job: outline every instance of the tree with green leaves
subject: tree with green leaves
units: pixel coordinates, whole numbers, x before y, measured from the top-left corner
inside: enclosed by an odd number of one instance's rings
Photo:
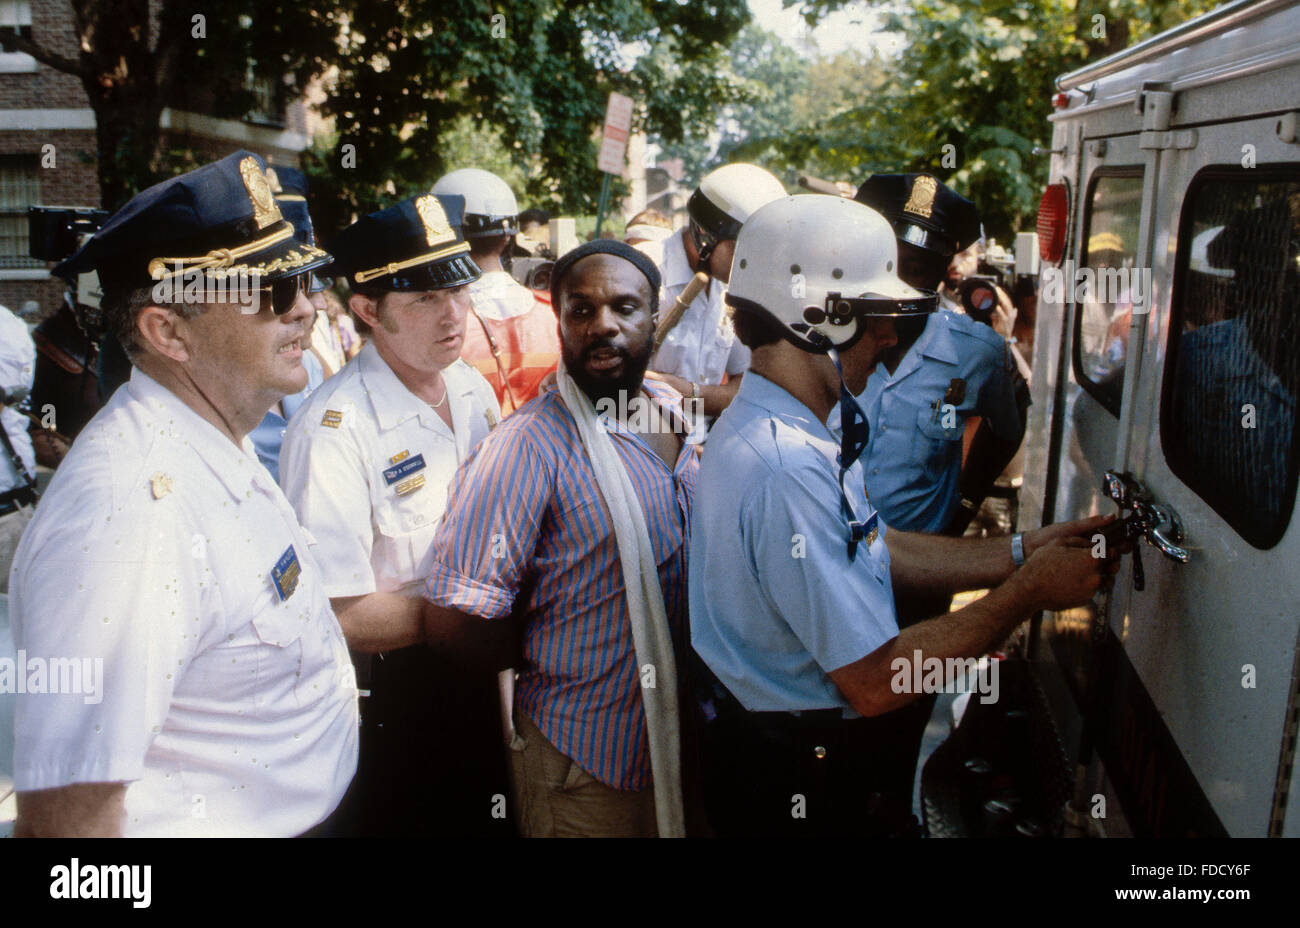
[[[283,100],[301,96],[318,77],[327,93],[320,110],[333,122],[334,135],[309,158],[308,168],[319,189],[312,206],[329,214],[326,228],[347,221],[352,213],[381,206],[427,188],[444,170],[465,165],[445,163],[442,141],[468,120],[493,128],[521,167],[528,198],[543,205],[585,212],[593,207],[601,179],[594,165],[607,93],[617,89],[639,102],[638,127],[677,139],[740,94],[722,58],[728,42],[749,18],[746,0],[712,0],[689,4],[639,0],[600,2],[525,0],[499,7],[483,0],[338,0],[312,4],[251,0],[70,0],[80,52],[71,59],[15,34],[0,35],[0,44],[81,79],[96,114],[101,192],[106,207],[116,207],[144,185],[172,172],[157,124],[167,105],[239,119],[252,105],[248,76],[271,80]]]
[[[0,48],[27,53],[42,64],[79,78],[95,114],[101,199],[104,206],[114,210],[142,188],[171,173],[172,162],[185,154],[166,152],[158,123],[165,106],[184,108],[200,97],[206,106],[198,111],[239,118],[252,107],[253,95],[246,85],[249,63],[256,63],[256,73],[270,75],[287,96],[300,92],[319,65],[319,56],[329,48],[334,35],[326,21],[297,12],[299,5],[234,0],[69,0],[79,52],[72,58],[14,32],[0,33]]]
[[[1003,238],[1031,222],[1046,177],[1047,158],[1033,153],[1036,146],[1048,147],[1054,78],[1215,7],[1213,0],[918,0],[901,5],[873,0],[872,6],[886,7],[883,30],[901,35],[903,49],[897,61],[889,65],[887,81],[846,109],[801,125],[779,144],[779,155],[793,161],[816,150],[830,172],[859,182],[874,172],[928,171],[979,203],[988,233]],[[846,5],[844,0],[795,0],[809,24]]]

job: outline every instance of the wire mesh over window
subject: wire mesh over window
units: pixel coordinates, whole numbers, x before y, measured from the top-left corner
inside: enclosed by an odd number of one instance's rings
[[[1300,168],[1202,173],[1189,189],[1182,217],[1164,389],[1161,439],[1171,469],[1221,515],[1249,543],[1262,549],[1276,545],[1286,530],[1295,500],[1300,431],[1296,427],[1296,401],[1300,380]]]
[[[27,210],[29,206],[40,202],[39,159],[33,155],[0,155],[0,269],[46,268],[46,263],[30,258],[29,249]]]
[[[1074,367],[1077,379],[1091,395],[1118,417],[1120,410],[1134,297],[1127,286],[1098,286],[1095,282],[1127,280],[1136,263],[1143,180],[1141,172],[1095,174],[1087,203],[1087,214],[1080,268],[1092,269],[1092,278],[1077,273],[1073,280],[1067,275],[1065,286],[1074,290],[1079,303],[1076,320]],[[1084,280],[1091,280],[1093,285],[1084,286]]]

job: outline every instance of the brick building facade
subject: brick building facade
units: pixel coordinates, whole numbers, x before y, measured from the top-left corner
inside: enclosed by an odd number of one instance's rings
[[[44,65],[24,54],[0,52],[0,303],[33,319],[47,315],[58,307],[65,285],[49,277],[48,266],[27,257],[26,212],[27,205],[99,206],[95,118],[79,79]],[[165,149],[192,149],[202,164],[243,147],[263,155],[270,163],[298,166],[300,153],[310,145],[309,114],[302,102],[291,102],[281,114],[236,120],[185,110],[164,109],[161,121]],[[68,0],[0,0],[0,26],[13,29],[53,52],[73,59],[78,53],[72,10]]]

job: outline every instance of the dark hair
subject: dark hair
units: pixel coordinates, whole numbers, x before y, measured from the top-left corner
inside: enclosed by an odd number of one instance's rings
[[[544,210],[536,208],[531,208],[519,213],[517,219],[518,226],[522,228],[526,223],[535,222],[541,225],[547,225],[551,219],[550,213]]]
[[[351,292],[368,298],[376,302],[376,314],[378,314],[379,306],[385,294],[391,291],[365,284],[353,284],[349,281]],[[360,336],[368,338],[373,332],[373,328],[355,312],[351,308],[349,300],[343,304],[353,320],[354,327]]]
[[[744,346],[752,350],[779,342],[784,338],[784,328],[766,311],[736,306],[732,322],[737,337]]]

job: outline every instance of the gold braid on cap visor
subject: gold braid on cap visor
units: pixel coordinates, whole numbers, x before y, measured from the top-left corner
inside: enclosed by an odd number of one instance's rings
[[[222,269],[229,269],[238,261],[292,237],[294,228],[287,222],[283,222],[282,227],[262,237],[233,248],[216,249],[198,257],[156,257],[148,263],[148,271],[153,280],[161,280],[167,277],[190,271]],[[176,267],[169,271],[168,265]]]
[[[457,254],[470,252],[470,248],[467,242],[459,242],[448,247],[441,249],[399,262],[390,263],[386,265],[357,272],[352,276],[356,283],[364,283],[379,277],[391,275],[401,270],[430,262]]]

